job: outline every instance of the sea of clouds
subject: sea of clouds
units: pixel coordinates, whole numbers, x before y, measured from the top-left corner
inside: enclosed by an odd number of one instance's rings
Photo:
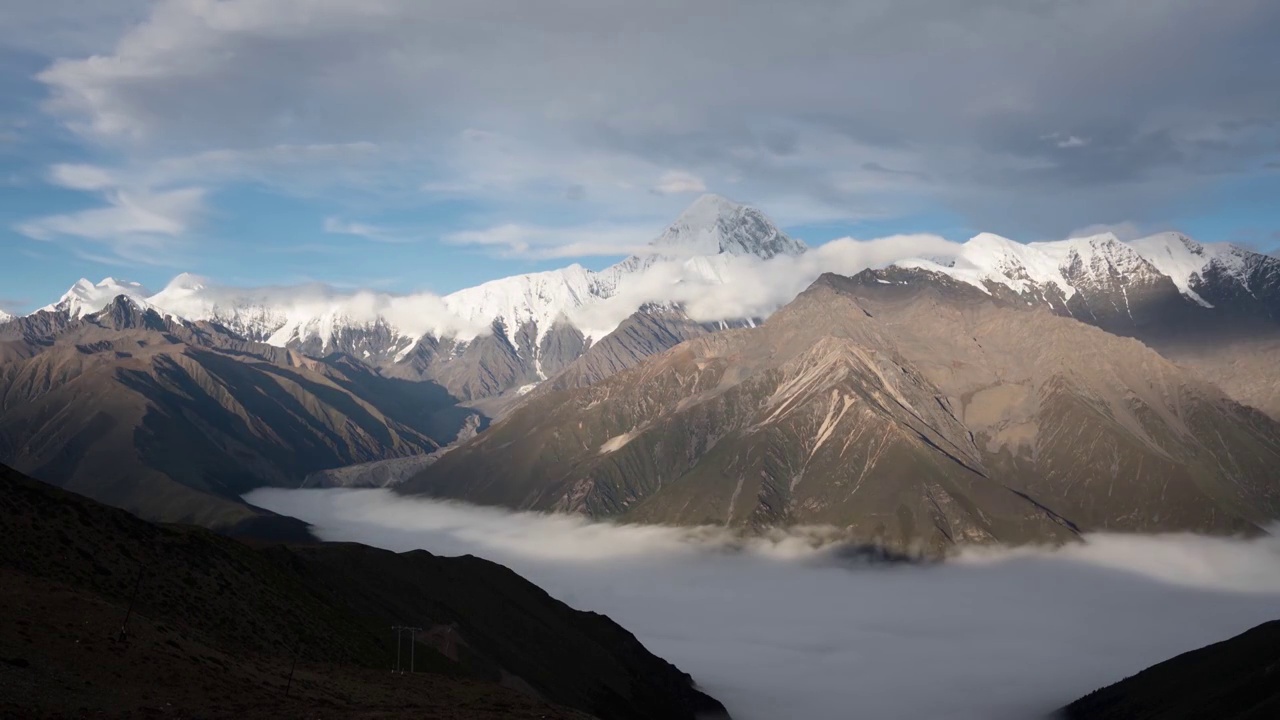
[[[605,613],[637,635],[649,649],[688,672],[739,720],[850,718],[988,720],[1039,718],[1083,694],[1180,653],[1218,641],[1280,616],[1280,540],[1274,535],[1256,540],[1178,536],[1095,535],[1071,547],[970,550],[944,563],[911,566],[874,564],[856,558],[817,528],[747,540],[723,529],[628,526],[398,496],[386,490],[262,490],[247,495],[250,503],[309,521],[322,539],[356,541],[397,551],[421,548],[440,555],[475,554],[507,565],[574,607]]]

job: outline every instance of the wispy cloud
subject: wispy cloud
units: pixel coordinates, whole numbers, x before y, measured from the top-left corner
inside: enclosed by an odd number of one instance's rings
[[[537,258],[565,258],[591,256],[620,256],[642,251],[655,234],[650,225],[630,226],[604,226],[546,227],[515,224],[504,224],[483,229],[449,233],[444,238],[445,242],[460,245],[473,245],[489,249],[503,256]]]
[[[685,171],[676,170],[664,173],[659,179],[653,189],[657,194],[666,195],[692,193],[702,193],[706,191],[707,187],[704,181],[696,175]]]
[[[67,213],[49,215],[24,221],[15,226],[16,231],[34,240],[69,243],[79,256],[99,262],[123,261],[150,264],[168,264],[174,259],[170,253],[205,210],[205,189],[196,187],[155,190],[150,188],[124,186],[115,174],[104,168],[80,164],[58,164],[50,169],[49,182],[65,188],[93,193],[105,202],[104,206]],[[112,255],[101,255],[94,247],[108,250]]]
[[[1044,139],[1052,141],[1055,146],[1060,149],[1067,149],[1083,147],[1089,144],[1089,140],[1070,134],[1054,133],[1044,136]]]
[[[1082,227],[1072,230],[1066,237],[1075,238],[1088,237],[1105,233],[1114,234],[1120,241],[1127,241],[1136,239],[1148,234],[1141,225],[1131,222],[1121,222],[1106,224],[1095,224]]]
[[[400,243],[413,241],[412,239],[397,234],[388,228],[360,222],[347,221],[337,217],[331,216],[326,218],[323,223],[323,229],[325,233],[356,236],[376,242],[391,243]]]

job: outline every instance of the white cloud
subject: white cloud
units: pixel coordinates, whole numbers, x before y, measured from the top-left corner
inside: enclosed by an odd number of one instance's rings
[[[501,256],[540,258],[562,258],[592,256],[619,256],[643,251],[653,234],[652,226],[584,226],[556,228],[513,224],[505,224],[483,229],[456,232],[445,235],[444,240],[450,244],[479,246],[493,249]]]
[[[706,192],[707,188],[703,180],[692,173],[677,170],[664,173],[659,179],[654,188],[655,192],[664,195],[691,193],[701,193]]]
[[[337,217],[331,216],[324,219],[322,227],[325,232],[331,234],[340,234],[361,237],[371,241],[396,243],[409,241],[407,239],[399,236],[394,232],[386,228],[366,223],[347,221]]]
[[[1052,133],[1042,136],[1042,139],[1050,141],[1059,149],[1067,149],[1083,147],[1091,143],[1089,140],[1072,134]]]
[[[19,223],[15,228],[20,233],[34,239],[48,241],[88,242],[108,249],[120,260],[152,264],[171,264],[173,258],[165,254],[204,211],[204,191],[198,187],[159,191],[145,189],[101,188],[106,206],[69,213],[46,216]],[[73,183],[92,184],[104,179],[91,173],[71,171],[61,179]],[[93,253],[80,248],[81,256],[92,257]]]
[[[645,303],[680,303],[692,319],[702,322],[767,316],[791,300],[825,272],[849,275],[910,258],[932,258],[955,256],[960,245],[936,235],[907,235],[863,241],[847,238],[831,241],[796,257],[781,255],[767,261],[751,256],[724,255],[658,263],[644,272],[623,277],[614,296],[576,308],[570,314],[572,320],[588,335],[598,338],[609,332]]]
[[[1121,223],[1097,224],[1085,226],[1071,231],[1067,237],[1072,238],[1088,237],[1106,233],[1114,234],[1120,241],[1129,241],[1142,237],[1147,234],[1139,224],[1131,222],[1119,222]]]
[[[248,322],[263,321],[255,313],[267,314],[266,324],[275,330],[269,342],[283,345],[296,336],[305,337],[316,336],[327,342],[336,328],[352,323],[361,324],[384,321],[407,337],[416,338],[427,335],[439,338],[454,336],[465,341],[492,331],[485,322],[466,319],[451,311],[440,296],[427,292],[396,294],[376,292],[365,289],[343,291],[321,283],[302,285],[247,288],[220,285],[202,277],[184,274],[177,277],[162,291],[146,299],[149,304],[184,318],[196,320],[213,319],[229,308],[249,308]]]
[[[1064,549],[976,550],[944,564],[921,567],[876,567],[846,557],[821,528],[748,540],[719,527],[689,529],[592,523],[576,516],[549,516],[400,497],[386,491],[298,491],[263,489],[247,497],[254,504],[307,520],[325,540],[357,541],[398,551],[423,548],[442,555],[474,554],[503,563],[576,608],[605,613],[638,636],[647,647],[688,672],[740,720],[834,720],[856,715],[874,719],[1013,720],[1041,717],[1079,696],[1185,651],[1224,639],[1274,617],[1280,597],[1280,545],[1275,537],[1251,541],[1180,536],[1151,537],[1100,535]]]
[[[107,190],[117,186],[119,181],[112,172],[102,167],[84,164],[55,164],[50,170],[50,181],[59,186],[71,189],[89,191]]]

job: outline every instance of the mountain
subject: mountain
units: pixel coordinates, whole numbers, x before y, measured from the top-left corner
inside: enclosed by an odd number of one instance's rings
[[[134,282],[122,282],[109,277],[96,284],[86,279],[80,279],[55,303],[40,309],[44,312],[67,314],[71,319],[80,319],[87,315],[99,312],[116,298],[122,296],[127,297],[142,307],[150,307],[146,300],[149,293],[141,284]]]
[[[1280,259],[1227,244],[1200,244],[1179,233],[1163,233],[1125,243],[1107,233],[1068,241],[1023,244],[991,234],[981,234],[961,246],[955,258],[938,261],[910,259],[896,263],[903,267],[932,270],[1000,296],[1013,296],[1025,303],[1045,305],[1056,312],[1119,334],[1138,338],[1170,359],[1194,369],[1212,379],[1238,401],[1255,406],[1280,420],[1280,365],[1266,360],[1280,349]]]
[[[775,227],[769,219],[757,209],[738,204],[720,196],[709,194],[701,197],[685,210],[651,245],[653,252],[647,255],[630,257],[618,266],[626,272],[633,272],[658,262],[720,255],[757,257],[766,260],[782,255],[794,256],[802,254],[808,248],[803,242],[790,238]]]
[[[47,310],[0,326],[0,460],[39,477],[151,519],[197,523],[225,529],[256,525],[265,514],[241,503],[239,495],[262,485],[296,486],[309,473],[336,466],[427,453],[452,440],[467,415],[441,387],[429,382],[410,383],[386,377],[342,356],[316,360],[295,351],[246,340],[216,325],[177,320],[122,294],[98,312],[77,317]]]
[[[1090,530],[1253,532],[1280,516],[1280,423],[1233,401],[1212,385],[1141,344],[1057,314],[1049,302],[1029,305],[1018,295],[1000,296],[938,272],[893,267],[849,277],[826,275],[760,326],[698,337],[591,385],[538,393],[480,435],[443,456],[397,490],[482,503],[647,522],[755,527],[817,523],[841,526],[856,540],[913,552],[937,553],[959,543],[1059,541]]]
[[[1064,720],[1127,720],[1133,718],[1148,720],[1189,720],[1212,717],[1218,720],[1263,720],[1280,716],[1280,621],[1271,621],[1228,640],[1178,656],[1110,686],[1096,691],[1064,708],[1058,715]]]
[[[1080,352],[1129,336],[1194,373],[1187,381],[1198,387],[1211,381],[1234,400],[1280,418],[1280,366],[1270,360],[1280,349],[1280,260],[1227,245],[1202,245],[1173,232],[1125,243],[1110,234],[1030,245],[984,233],[936,257],[918,258],[909,239],[895,252],[844,257],[826,247],[813,251],[776,229],[760,211],[708,195],[695,202],[653,241],[648,251],[596,272],[578,266],[501,279],[446,295],[337,294],[324,287],[234,289],[182,274],[154,295],[132,282],[80,282],[50,307],[0,326],[0,459],[157,519],[196,521],[224,528],[263,518],[236,498],[246,489],[263,485],[388,485],[419,475],[437,477],[470,463],[470,450],[445,456],[437,449],[522,407],[548,408],[548,401],[594,387],[681,345],[748,330],[823,267],[890,263],[867,287],[903,284],[884,273],[921,273],[946,294],[940,313],[982,298],[1004,310],[1039,311],[1107,331],[1079,338]],[[946,466],[955,483],[1012,472],[1011,488],[1055,454],[974,450],[961,435],[980,431],[968,416],[956,427],[944,418],[922,419],[969,471]],[[1126,419],[1119,437],[1134,440],[1122,453],[1150,459],[1143,472],[1223,461],[1222,452],[1240,452],[1251,464],[1258,448],[1169,449],[1167,443],[1185,430],[1177,421],[1166,432],[1135,428]],[[946,342],[955,327],[936,327],[937,337],[913,338],[910,364],[933,362],[924,355],[970,351]],[[1041,406],[1016,398],[1053,389],[1040,378],[980,401],[1018,404],[1017,416]],[[1257,523],[1251,505],[1184,522],[1249,528]],[[588,511],[662,518],[665,511],[631,508],[651,487]],[[851,385],[827,388],[841,397],[858,395],[864,372],[846,357],[833,365]],[[507,488],[490,500],[518,506],[559,507],[555,493],[532,499]],[[774,499],[772,509],[751,524],[777,524],[812,515]],[[1089,392],[1112,402],[1143,382],[1135,376]],[[924,398],[946,387],[934,377],[897,388],[906,397]],[[704,519],[745,518],[722,497],[703,509]],[[880,413],[882,427],[916,427],[909,418]],[[460,470],[439,492],[457,494],[468,473]],[[1050,517],[1053,527],[1012,534],[1030,537],[1069,528]],[[954,409],[975,387],[947,390]],[[906,342],[898,328],[882,339],[891,348]],[[622,416],[617,431],[596,444],[633,432]],[[1007,337],[1006,356],[1031,353]],[[583,447],[565,448],[557,463],[578,456]],[[1082,452],[1061,438],[1054,453]],[[616,469],[618,475],[654,472],[648,467]],[[1078,513],[1070,522],[1094,523],[1091,513]],[[1006,511],[1021,519],[1026,509],[1015,502]],[[992,433],[1012,437],[1023,430],[996,428]],[[731,426],[741,418],[716,416],[713,421]],[[827,470],[817,458],[806,476]],[[667,411],[646,401],[643,413]],[[754,348],[742,348],[734,358],[754,356]],[[853,351],[827,349],[833,359]],[[912,518],[929,513],[911,504]],[[781,364],[768,372],[798,372]],[[1026,366],[1007,369],[1031,377]],[[488,497],[478,486],[464,493]],[[589,508],[565,499],[564,507]]]
[[[246,339],[292,349],[313,357],[344,353],[394,378],[436,381],[460,401],[481,400],[539,382],[560,372],[618,326],[619,322],[646,304],[645,298],[619,295],[657,265],[669,265],[697,280],[720,283],[722,267],[708,257],[752,257],[763,259],[803,253],[806,245],[785,235],[758,210],[710,194],[697,200],[651,244],[651,252],[632,257],[598,272],[574,265],[562,269],[503,278],[440,297],[432,295],[395,296],[365,292],[339,296],[322,287],[241,289],[221,287],[193,274],[180,274],[154,296],[138,285],[108,278],[97,284],[81,279],[56,303],[43,309],[76,319],[99,310],[120,294],[143,306],[184,321],[216,323]],[[613,309],[604,316],[579,312],[611,299]]]
[[[1024,300],[1042,303],[1083,321],[1117,332],[1180,319],[1168,316],[1173,309],[1222,309],[1275,321],[1280,319],[1280,259],[1227,244],[1202,245],[1178,233],[1164,233],[1125,243],[1110,233],[1061,241],[1024,244],[986,232],[961,245],[955,258],[942,261],[908,259],[896,264],[932,270],[987,290],[1012,291]]]
[[[722,705],[697,690],[690,677],[648,651],[634,636],[602,615],[572,609],[506,568],[474,557],[444,558],[420,551],[397,554],[356,544],[248,545],[190,526],[159,526],[0,468],[0,614],[12,621],[0,625],[0,715],[8,717],[175,715],[181,717],[351,717],[684,719],[726,717]],[[389,674],[399,650],[391,625],[419,626],[413,653],[417,673]],[[410,638],[406,635],[400,661],[408,668]]]

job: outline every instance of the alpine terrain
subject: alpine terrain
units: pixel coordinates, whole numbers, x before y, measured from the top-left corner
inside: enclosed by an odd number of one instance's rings
[[[1070,317],[1072,296],[1056,288],[1066,307],[1024,301],[1026,292],[986,279],[985,288],[918,264],[846,276],[825,275],[758,328],[732,330],[697,338],[589,386],[539,393],[494,426],[429,466],[399,489],[492,504],[658,523],[717,523],[757,528],[793,524],[833,524],[863,541],[902,550],[936,553],[958,543],[1056,541],[1089,530],[1254,532],[1280,516],[1280,424],[1133,339],[1116,336]]]
[[[920,252],[909,238],[875,256],[848,240],[811,251],[752,208],[709,194],[697,200],[642,252],[596,272],[579,266],[497,280],[443,296],[340,293],[320,287],[233,289],[184,273],[156,294],[125,280],[81,281],[46,309],[0,323],[0,458],[23,471],[152,518],[249,531],[296,532],[298,528],[243,504],[239,495],[258,486],[385,486],[485,503],[650,522],[751,527],[831,523],[866,541],[931,552],[964,542],[1061,540],[1091,529],[1253,531],[1276,517],[1280,366],[1268,360],[1280,345],[1280,260],[1229,245],[1206,245],[1172,232],[1124,243],[1113,234],[1025,244],[987,233]],[[852,275],[814,278],[832,266]]]

